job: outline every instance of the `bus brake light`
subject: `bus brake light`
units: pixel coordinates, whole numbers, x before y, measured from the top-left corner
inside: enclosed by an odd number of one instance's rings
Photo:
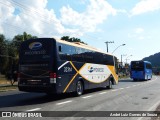
[[[50,78],[56,78],[57,74],[56,76],[56,73],[50,73]]]
[[[56,83],[56,77],[57,77],[56,73],[52,73],[51,71],[50,76],[50,83]]]

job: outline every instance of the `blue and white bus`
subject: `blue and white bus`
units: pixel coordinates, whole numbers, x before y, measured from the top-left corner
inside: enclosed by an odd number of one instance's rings
[[[22,42],[20,49],[19,62],[18,87],[20,91],[37,92],[44,92],[48,94],[60,93],[75,92],[80,96],[84,90],[100,87],[105,87],[111,88],[113,84],[118,84],[117,67],[117,60],[115,56],[100,51],[94,48],[84,44],[80,43],[75,43],[67,42],[63,40],[57,40],[53,38],[40,38],[36,39],[32,39]]]
[[[139,80],[148,80],[152,79],[152,66],[151,62],[145,61],[131,61],[130,68],[130,76],[134,81]]]

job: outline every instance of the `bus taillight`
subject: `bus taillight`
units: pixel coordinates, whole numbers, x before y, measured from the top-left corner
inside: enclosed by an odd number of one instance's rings
[[[52,73],[51,71],[50,76],[50,83],[56,83],[56,77],[57,77],[56,73]]]

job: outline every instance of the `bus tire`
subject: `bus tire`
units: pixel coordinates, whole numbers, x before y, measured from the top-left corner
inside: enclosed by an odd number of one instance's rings
[[[109,80],[109,86],[108,84],[107,89],[112,89],[112,82],[113,81]]]
[[[79,96],[83,94],[84,88],[82,81],[78,80],[77,84],[76,85],[76,95]]]
[[[137,79],[133,79],[134,82],[138,80]]]

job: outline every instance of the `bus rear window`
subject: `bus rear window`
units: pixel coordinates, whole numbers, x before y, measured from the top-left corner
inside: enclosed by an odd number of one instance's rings
[[[25,62],[23,61],[27,62],[40,61],[49,61],[51,59],[51,55],[53,55],[52,47],[54,46],[53,40],[47,39],[31,39],[33,40],[28,40],[23,43],[22,44],[20,50],[20,62]]]
[[[139,71],[144,70],[144,63],[142,62],[132,62],[131,65],[131,70],[134,70]]]

